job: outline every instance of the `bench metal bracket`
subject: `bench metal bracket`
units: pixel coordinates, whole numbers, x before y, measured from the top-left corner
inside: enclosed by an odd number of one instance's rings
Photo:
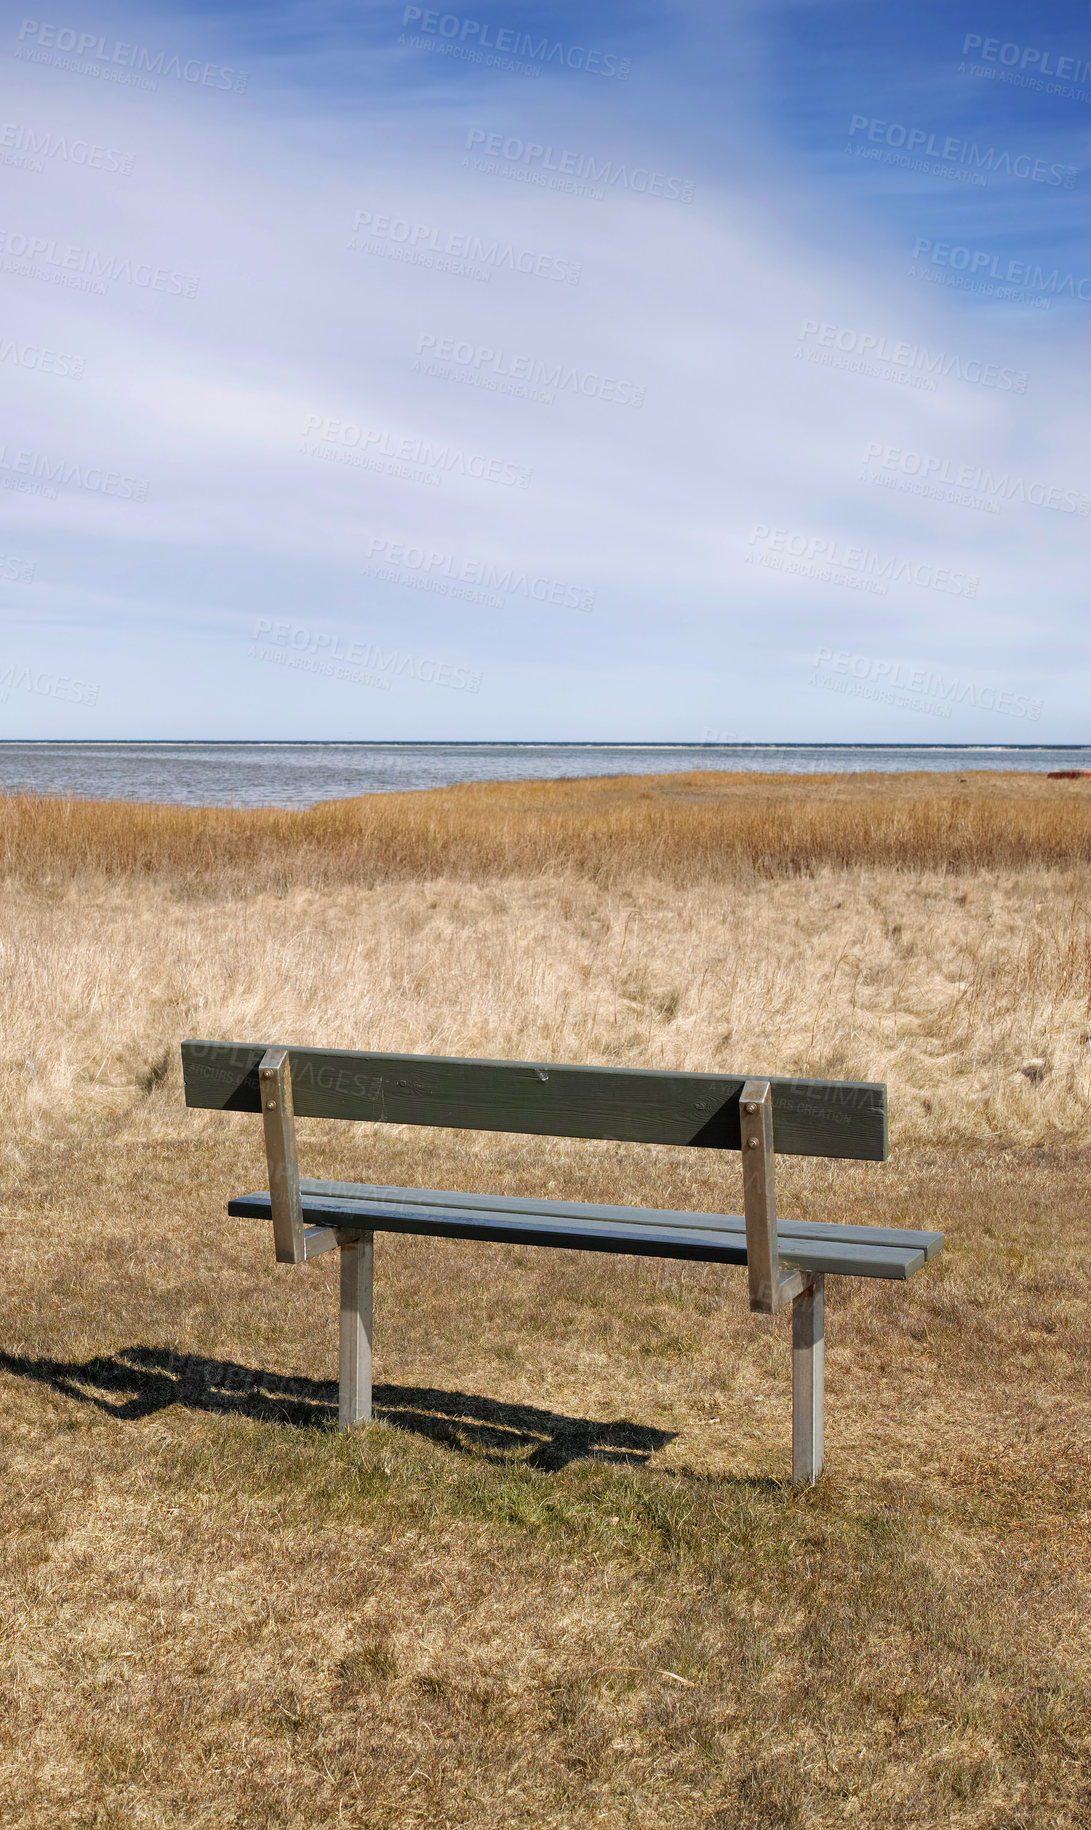
[[[304,1224],[288,1050],[279,1046],[266,1050],[258,1069],[276,1258],[281,1263],[300,1264],[337,1247],[340,1251],[339,1427],[344,1430],[372,1416],[372,1327],[373,1233]]]
[[[336,1247],[341,1243],[336,1229],[325,1226],[306,1227],[303,1238],[304,1260],[309,1261]]]
[[[740,1126],[749,1289],[751,1312],[765,1314],[776,1313],[803,1290],[809,1274],[796,1270],[786,1270],[781,1266],[778,1251],[771,1085],[768,1080],[748,1079],[740,1093]]]
[[[812,1484],[821,1472],[824,1456],[824,1275],[781,1266],[778,1250],[771,1084],[768,1080],[748,1079],[740,1094],[740,1127],[750,1306],[752,1313],[773,1315],[792,1303],[793,1333],[793,1483]]]
[[[280,1262],[297,1264],[306,1257],[301,1203],[299,1170],[288,1051],[281,1046],[266,1050],[259,1065],[258,1072],[268,1171],[276,1260]]]

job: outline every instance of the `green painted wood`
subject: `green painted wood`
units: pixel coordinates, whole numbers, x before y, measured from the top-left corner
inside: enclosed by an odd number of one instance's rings
[[[395,1202],[361,1196],[302,1193],[303,1218],[307,1224],[465,1240],[519,1244],[738,1265],[747,1263],[745,1232],[726,1225],[708,1226],[709,1216],[690,1214],[688,1227],[658,1224],[655,1210],[637,1210],[634,1225],[600,1218],[593,1207],[580,1217],[549,1216],[533,1209],[524,1213],[480,1207],[432,1205],[423,1200]],[[780,1239],[780,1260],[787,1266],[829,1273],[905,1281],[923,1267],[927,1257],[921,1245],[888,1245],[828,1238],[822,1224],[812,1224],[806,1236],[801,1236],[802,1222],[795,1234]],[[260,1192],[229,1201],[228,1213],[234,1217],[271,1219],[270,1195]]]
[[[740,1146],[738,1101],[746,1076],[481,1060],[303,1048],[289,1048],[294,1107],[298,1116],[682,1145],[737,1150]],[[774,1140],[777,1153],[875,1160],[888,1155],[886,1089],[882,1084],[778,1078],[772,1080]],[[257,1067],[268,1045],[186,1040],[181,1050],[188,1106],[250,1112],[260,1111]]]
[[[393,1209],[402,1204],[456,1211],[460,1209],[568,1220],[591,1219],[631,1227],[644,1224],[745,1232],[745,1218],[739,1215],[547,1200],[534,1197],[509,1197],[452,1191],[301,1179],[301,1195],[345,1201],[379,1201]],[[943,1233],[906,1228],[890,1228],[787,1220],[778,1216],[778,1239],[820,1239],[837,1242],[893,1247],[923,1253],[926,1260],[933,1258],[944,1246]]]

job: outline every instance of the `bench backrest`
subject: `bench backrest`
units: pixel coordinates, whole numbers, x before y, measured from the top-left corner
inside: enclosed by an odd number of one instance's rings
[[[595,1067],[291,1047],[288,1051],[294,1115],[553,1136],[619,1140],[734,1150],[741,1149],[739,1098],[746,1076],[676,1071]],[[888,1156],[886,1087],[882,1084],[770,1077],[774,1146],[777,1153],[881,1161]],[[257,1069],[269,1045],[186,1040],[182,1045],[186,1103],[194,1107],[258,1113],[263,1110]]]

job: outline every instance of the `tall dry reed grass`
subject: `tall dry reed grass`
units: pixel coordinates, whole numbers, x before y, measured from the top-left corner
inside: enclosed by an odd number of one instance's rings
[[[1040,777],[861,776],[697,775],[485,784],[328,802],[304,811],[211,809],[13,796],[0,799],[0,877],[64,882],[75,876],[158,877],[200,892],[217,883],[237,889],[281,889],[291,884],[326,886],[439,877],[472,879],[576,872],[600,883],[616,883],[635,873],[683,884],[698,878],[802,875],[821,869],[887,868],[917,872],[1017,869],[1091,862],[1091,794],[1087,782],[1051,783]]]

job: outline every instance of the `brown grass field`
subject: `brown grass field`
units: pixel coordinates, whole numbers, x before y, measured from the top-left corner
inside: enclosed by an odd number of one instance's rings
[[[205,811],[13,798],[0,802],[4,1283],[1,1290],[0,1824],[7,1830],[579,1830],[1076,1829],[1091,1824],[1091,1251],[1091,782],[1012,775],[787,778],[700,775],[471,787],[335,803],[305,813]],[[224,1217],[228,1196],[265,1183],[258,1120],[184,1109],[177,1046],[184,1036],[878,1079],[890,1085],[892,1159],[878,1166],[787,1160],[779,1175],[784,1214],[943,1229],[947,1249],[908,1286],[829,1280],[826,1475],[813,1492],[790,1489],[788,1327],[750,1318],[738,1270],[378,1236],[375,1425],[335,1434],[336,1266],[275,1267],[267,1228]],[[305,1174],[739,1211],[738,1160],[669,1149],[303,1123]]]

